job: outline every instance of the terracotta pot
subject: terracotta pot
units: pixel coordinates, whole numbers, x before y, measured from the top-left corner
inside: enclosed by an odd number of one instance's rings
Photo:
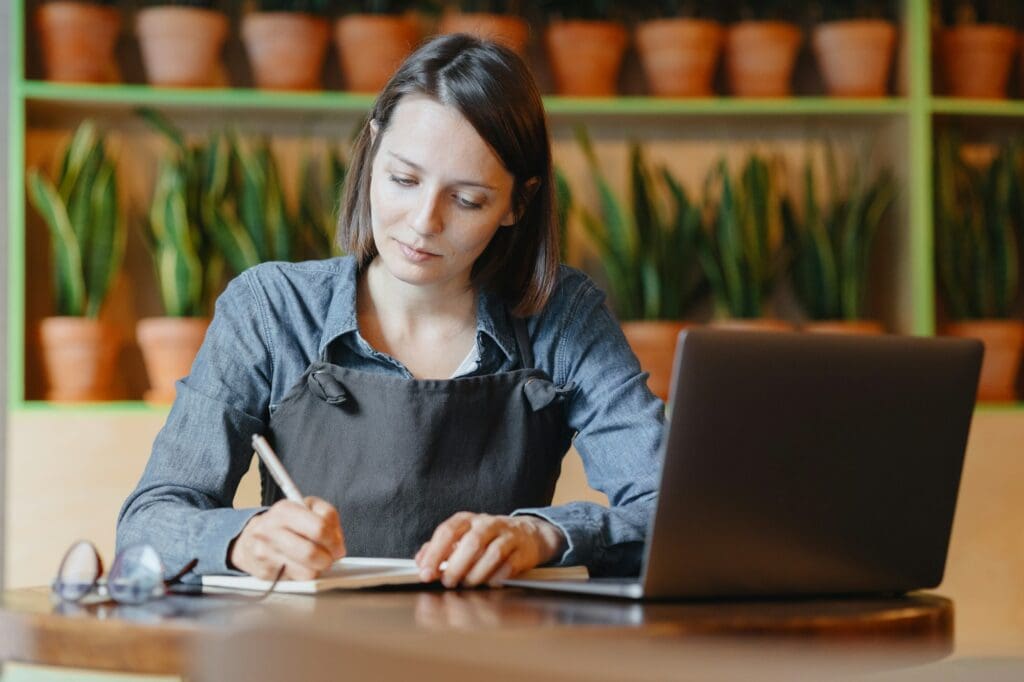
[[[941,55],[948,94],[959,97],[1006,99],[1007,85],[1018,38],[1016,32],[1011,28],[994,24],[980,24],[953,27],[943,30],[941,38]]]
[[[241,25],[241,33],[257,87],[265,89],[294,90],[317,90],[321,88],[320,78],[326,52],[329,31],[327,19],[308,14],[293,12],[257,12],[244,15]]]
[[[806,322],[800,326],[803,331],[815,333],[836,333],[860,335],[879,335],[884,334],[884,328],[880,322],[873,320],[821,320]]]
[[[827,91],[830,95],[848,97],[879,97],[886,96],[896,39],[896,28],[892,22],[878,19],[861,19],[829,22],[818,25],[813,31],[812,44]]]
[[[652,321],[624,321],[621,326],[626,337],[643,370],[649,373],[647,383],[650,391],[663,400],[668,400],[674,360],[676,343],[680,332],[692,324],[679,321]]]
[[[119,346],[119,335],[116,327],[106,322],[83,317],[58,316],[45,318],[40,323],[40,338],[44,367],[48,381],[47,400],[65,402],[111,400],[115,365]]]
[[[628,40],[627,30],[621,23],[610,21],[559,20],[551,21],[544,36],[557,91],[560,95],[573,96],[612,96],[616,94],[618,77]]]
[[[745,21],[734,24],[728,28],[726,36],[726,66],[731,91],[736,95],[746,97],[781,97],[791,95],[791,79],[802,37],[802,33],[798,27],[788,22],[778,21]]]
[[[227,85],[227,79],[220,55],[229,30],[228,18],[224,13],[214,10],[173,6],[156,6],[140,10],[135,21],[148,83],[160,86],[204,87]]]
[[[985,319],[987,320],[974,320],[948,324],[943,331],[947,335],[980,339],[984,344],[985,348],[978,388],[978,401],[1013,401],[1016,397],[1016,385],[1021,365],[1021,358],[1024,351],[1024,322],[1013,320]]]
[[[145,392],[144,398],[147,402],[165,404],[173,402],[175,395],[175,382],[188,375],[196,355],[204,339],[210,321],[206,318],[183,318],[161,317],[138,320],[136,331],[137,340],[141,350],[151,388]]]
[[[724,318],[709,322],[709,326],[716,328],[723,329],[743,331],[756,331],[783,332],[794,331],[794,326],[789,322],[775,318]]]
[[[705,20],[682,18],[671,18],[645,21],[638,24],[636,30],[637,49],[648,84],[652,93],[658,96],[709,96],[713,94],[712,82],[723,39],[723,30],[717,22]]]
[[[522,17],[487,13],[470,13],[450,12],[443,16],[438,27],[438,32],[443,34],[464,33],[503,44],[524,58],[529,32],[528,24]]]
[[[61,1],[44,3],[35,11],[35,23],[39,38],[46,76],[51,81],[104,83],[119,81],[119,76],[114,57],[114,51],[121,23],[121,14],[117,8],[84,2]]]
[[[341,69],[347,91],[376,93],[381,90],[408,55],[412,52],[419,40],[417,24],[407,15],[389,15],[351,14],[338,18],[335,23],[334,34]]]

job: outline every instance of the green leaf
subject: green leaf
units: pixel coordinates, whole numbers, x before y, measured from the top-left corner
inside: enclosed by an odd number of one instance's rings
[[[50,181],[34,169],[29,174],[28,180],[30,201],[43,218],[49,228],[54,261],[58,315],[82,315],[85,310],[85,284],[82,274],[81,252],[64,205],[59,193]]]

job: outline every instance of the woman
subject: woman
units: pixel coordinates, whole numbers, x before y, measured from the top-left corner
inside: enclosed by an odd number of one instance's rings
[[[601,293],[583,274],[558,264],[551,154],[541,98],[524,63],[509,50],[459,34],[427,42],[401,66],[379,97],[355,147],[343,197],[338,237],[349,257],[297,264],[267,263],[241,273],[219,298],[211,326],[190,374],[178,384],[178,395],[138,487],[122,506],[117,544],[150,541],[170,566],[198,557],[197,573],[242,571],[266,578],[312,578],[342,555],[415,557],[424,581],[440,579],[449,587],[499,581],[540,564],[587,564],[594,574],[636,574],[655,495],[663,406],[648,390],[642,373]],[[231,509],[234,493],[252,458],[250,438],[265,432],[307,500],[307,506],[287,501],[262,469],[264,507]],[[580,502],[550,507],[562,457],[573,440],[584,461],[591,485],[607,494],[612,507]]]

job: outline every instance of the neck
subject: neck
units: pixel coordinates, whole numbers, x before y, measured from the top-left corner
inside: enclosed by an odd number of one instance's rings
[[[440,326],[449,328],[453,325],[463,328],[468,325],[475,324],[477,299],[475,291],[468,282],[447,282],[425,286],[409,284],[393,277],[378,256],[368,267],[361,277],[358,292],[358,307],[360,316],[369,315],[377,319],[383,327],[396,328],[411,334]]]

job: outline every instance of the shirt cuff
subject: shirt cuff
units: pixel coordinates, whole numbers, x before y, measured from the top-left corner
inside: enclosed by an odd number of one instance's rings
[[[198,575],[213,574],[246,575],[243,571],[228,567],[228,549],[232,541],[238,537],[251,518],[266,511],[269,507],[239,508],[223,508],[206,510],[200,513],[203,523],[193,546],[199,547],[199,562],[194,572]]]
[[[574,509],[561,506],[518,509],[512,512],[511,516],[531,515],[541,518],[551,523],[561,530],[567,541],[567,548],[557,560],[553,560],[546,565],[557,566],[587,565],[596,557],[599,551],[596,540],[598,535],[588,528],[584,518],[580,518]]]

